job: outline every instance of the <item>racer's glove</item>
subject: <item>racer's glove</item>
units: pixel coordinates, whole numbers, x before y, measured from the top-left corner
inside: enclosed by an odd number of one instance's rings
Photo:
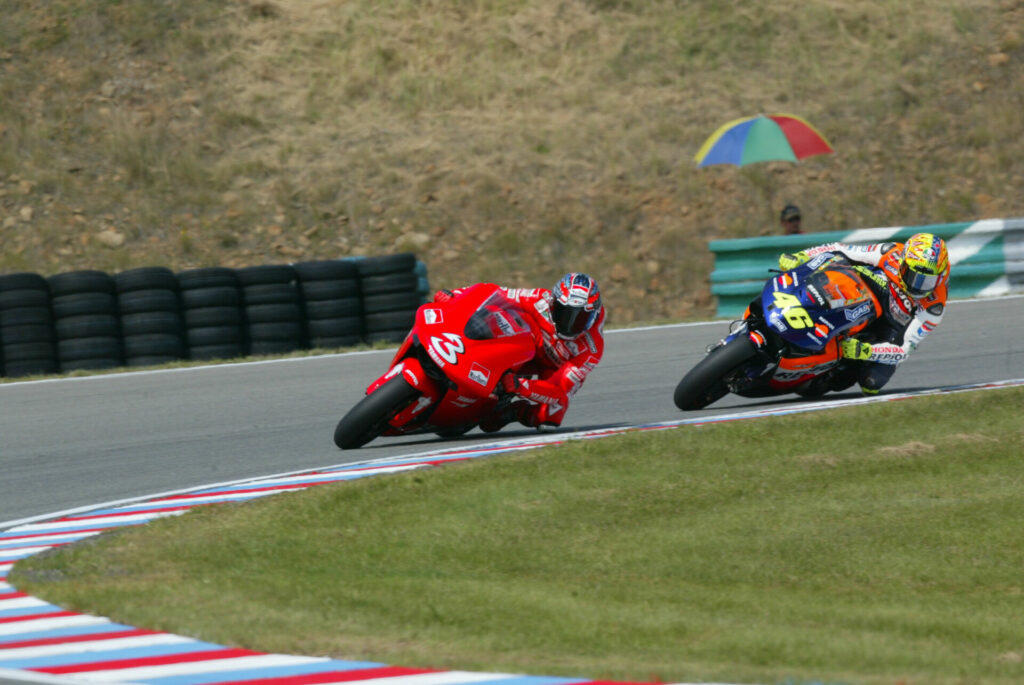
[[[441,289],[436,292],[432,300],[436,303],[443,303],[447,302],[452,299],[454,295],[452,291],[447,289]]]
[[[864,361],[869,360],[872,354],[872,345],[861,341],[855,338],[850,338],[843,341],[840,345],[840,353],[842,358],[847,359]]]
[[[500,379],[499,384],[504,392],[510,394],[529,394],[529,388],[527,380],[519,377],[510,371],[503,375]]]
[[[807,262],[811,258],[805,251],[801,251],[794,253],[782,253],[779,257],[778,262],[779,268],[785,271],[791,270]]]

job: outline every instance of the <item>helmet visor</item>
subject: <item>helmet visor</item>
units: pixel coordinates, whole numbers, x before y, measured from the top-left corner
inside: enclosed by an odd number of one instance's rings
[[[555,300],[551,307],[553,323],[558,334],[566,338],[573,338],[581,334],[588,328],[593,312],[586,312],[583,307],[565,305]]]
[[[929,294],[934,291],[938,284],[939,278],[938,274],[929,273],[916,269],[911,265],[905,262],[901,267],[901,275],[904,285],[911,296],[916,297],[921,297]]]

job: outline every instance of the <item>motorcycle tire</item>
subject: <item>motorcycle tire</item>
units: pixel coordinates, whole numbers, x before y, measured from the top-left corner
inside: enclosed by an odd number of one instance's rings
[[[747,336],[741,335],[728,343],[714,349],[686,374],[676,387],[674,394],[674,402],[679,409],[686,411],[702,409],[726,395],[730,390],[723,379],[729,373],[755,356],[756,350]]]
[[[407,406],[420,393],[399,374],[385,383],[374,392],[364,397],[340,420],[335,429],[334,436],[335,444],[341,449],[355,449],[361,447],[380,435],[386,428],[388,420]]]

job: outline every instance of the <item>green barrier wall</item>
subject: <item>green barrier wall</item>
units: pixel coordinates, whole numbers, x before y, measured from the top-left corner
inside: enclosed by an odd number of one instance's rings
[[[960,223],[902,227],[875,228],[794,235],[785,235],[729,240],[710,241],[709,247],[715,256],[715,268],[711,275],[711,290],[718,300],[717,314],[722,317],[737,317],[761,290],[772,269],[776,269],[779,254],[831,242],[862,244],[890,241],[903,241],[918,232],[932,232],[947,240],[951,261],[950,298],[963,298],[993,296],[1024,292],[1024,217]]]

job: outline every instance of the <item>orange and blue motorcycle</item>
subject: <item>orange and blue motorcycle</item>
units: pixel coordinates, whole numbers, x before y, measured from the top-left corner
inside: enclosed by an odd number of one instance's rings
[[[840,342],[855,335],[864,340],[865,329],[882,316],[882,306],[869,281],[883,288],[888,286],[887,280],[879,270],[867,266],[851,264],[841,256],[825,253],[792,270],[779,273],[766,282],[759,296],[753,300],[725,338],[710,348],[708,354],[688,372],[674,390],[674,403],[682,410],[700,410],[730,393],[745,397],[763,397],[795,393],[812,398],[849,385],[850,381],[836,382],[849,376],[850,366],[859,362],[842,359]]]

